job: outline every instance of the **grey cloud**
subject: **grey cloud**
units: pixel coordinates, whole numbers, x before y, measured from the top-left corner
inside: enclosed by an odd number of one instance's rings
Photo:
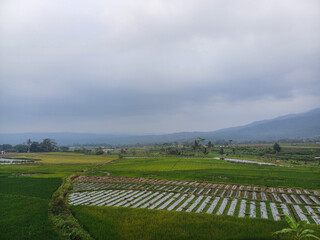
[[[155,116],[164,121],[170,121],[168,128],[181,130],[182,124],[186,131],[189,125],[194,125],[195,117],[189,115],[196,111],[199,117],[213,121],[202,105],[219,112],[218,105],[231,106],[235,104],[243,103],[244,108],[271,99],[269,111],[263,116],[268,117],[279,113],[276,102],[293,103],[285,109],[295,110],[294,105],[298,99],[305,101],[297,111],[316,106],[314,102],[307,102],[311,99],[318,99],[320,87],[320,34],[318,30],[320,26],[319,1],[252,1],[147,1],[98,1],[91,3],[84,1],[41,1],[35,0],[26,2],[5,0],[1,4],[0,34],[5,37],[0,38],[0,108],[7,113],[0,117],[1,131],[6,131],[6,125],[14,127],[12,118],[29,119],[27,128],[36,130],[40,119],[53,120],[58,125],[67,119],[76,122],[92,122],[107,118],[114,118],[114,128],[120,127],[120,118],[126,118],[132,124],[128,128],[138,126],[137,118],[151,119]],[[150,123],[147,131],[158,131],[159,125]],[[178,114],[184,123],[174,121]],[[202,124],[210,130],[211,124]],[[100,128],[108,130],[101,122]],[[247,117],[247,121],[258,120]],[[231,124],[238,125],[235,119]]]

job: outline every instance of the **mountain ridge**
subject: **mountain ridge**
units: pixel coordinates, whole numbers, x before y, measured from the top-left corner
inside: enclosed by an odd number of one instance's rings
[[[245,125],[204,132],[197,131],[191,132],[180,132],[165,134],[136,135],[132,134],[108,134],[86,133],[63,132],[49,133],[38,132],[30,133],[24,133],[0,134],[0,144],[18,144],[25,143],[29,138],[34,141],[41,141],[45,138],[51,138],[56,140],[59,145],[73,145],[96,144],[124,145],[137,144],[146,144],[155,143],[192,141],[198,137],[213,141],[218,140],[232,140],[240,142],[253,141],[276,141],[280,139],[295,139],[312,138],[320,136],[320,107],[307,112],[295,114],[290,114],[266,120],[256,121]]]

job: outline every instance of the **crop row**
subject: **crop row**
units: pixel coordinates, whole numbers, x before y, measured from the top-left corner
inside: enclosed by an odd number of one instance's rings
[[[79,176],[77,180],[79,185],[84,184],[84,186],[90,182],[96,182],[96,184],[100,183],[111,182],[117,182],[124,183],[122,182],[133,183],[149,183],[154,184],[175,185],[192,187],[215,188],[230,190],[228,189],[234,190],[249,191],[275,193],[299,194],[320,196],[319,190],[311,190],[291,188],[280,188],[282,187],[276,188],[272,187],[268,188],[269,187],[252,186],[232,184],[224,184],[200,182],[195,182],[181,181],[161,179],[136,178],[118,177],[107,177],[83,176]]]
[[[74,205],[83,205],[106,206],[123,207],[140,208],[155,209],[173,211],[180,211],[224,215],[243,217],[271,219],[278,221],[286,214],[299,217],[302,220],[312,223],[320,224],[319,213],[320,215],[320,206],[289,205],[289,207],[284,203],[256,201],[244,199],[231,199],[227,197],[201,195],[197,195],[189,193],[155,191],[143,190],[122,190],[108,189],[110,190],[76,192],[69,195],[69,204]]]
[[[121,183],[119,182],[76,182],[74,185],[74,190],[78,191],[82,190],[98,190],[114,188],[119,189],[151,190],[156,191],[169,191],[174,192],[189,193],[197,195],[205,195],[225,197],[240,198],[254,200],[270,201],[283,202],[290,204],[304,204],[313,205],[313,204],[320,205],[320,199],[318,195],[304,194],[291,193],[291,194],[286,193],[266,192],[262,191],[246,190],[238,190],[230,185],[226,185],[225,187],[217,186],[208,187],[196,186],[182,186],[176,185],[154,184]]]

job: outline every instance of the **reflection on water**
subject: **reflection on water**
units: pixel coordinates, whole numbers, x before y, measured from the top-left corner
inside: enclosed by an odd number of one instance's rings
[[[34,161],[32,160],[15,159],[8,159],[0,158],[0,165],[5,165],[20,164],[27,164],[34,163]]]
[[[220,158],[216,157],[213,159],[219,159],[227,161],[232,163],[236,163],[251,164],[259,165],[276,166],[283,166],[281,165],[271,163],[261,162],[249,160],[236,159],[226,158]]]

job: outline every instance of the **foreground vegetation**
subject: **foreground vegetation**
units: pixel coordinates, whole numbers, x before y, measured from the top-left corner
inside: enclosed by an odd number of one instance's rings
[[[1,239],[59,239],[58,235],[54,230],[48,218],[48,206],[49,200],[53,192],[58,188],[61,183],[61,179],[57,178],[47,178],[43,179],[39,178],[33,178],[19,177],[11,178],[3,176],[0,179],[0,233]]]
[[[279,231],[275,232],[274,231],[274,235],[291,235],[294,239],[299,240],[309,238],[320,240],[314,233],[315,231],[312,229],[307,229],[307,223],[306,221],[302,221],[296,222],[293,218],[288,215],[285,215],[285,219],[287,222],[290,228],[285,228]]]
[[[178,212],[173,212],[154,210],[124,208],[102,207],[73,206],[72,210],[77,218],[83,223],[95,239],[105,239],[105,236],[112,240],[129,239],[182,239],[269,239],[273,239],[271,233],[286,226],[285,221],[275,222],[271,220],[251,219],[241,219],[236,217],[218,216],[214,215]]]
[[[55,228],[62,238],[69,239],[80,239],[93,240],[89,233],[80,225],[78,221],[72,214],[66,203],[65,199],[68,192],[72,190],[72,183],[73,175],[64,179],[63,184],[59,188],[53,195],[49,204],[49,218],[51,222]]]
[[[89,239],[87,238],[74,238],[72,237],[82,234],[78,227],[76,232],[68,232],[71,238],[69,238],[59,232],[55,231],[55,224],[66,230],[75,225],[77,221],[73,221],[68,218],[67,221],[60,221],[51,214],[50,221],[48,216],[49,204],[51,208],[59,196],[60,190],[52,197],[54,193],[59,187],[64,179],[73,174],[82,174],[92,171],[99,166],[115,159],[117,157],[93,156],[89,156],[81,154],[67,153],[26,153],[20,154],[14,153],[10,153],[5,155],[13,158],[36,159],[35,164],[13,165],[0,165],[0,233],[1,239]],[[56,210],[64,204],[55,206]],[[66,209],[62,209],[62,213],[65,214]],[[72,215],[70,211],[68,217]]]

